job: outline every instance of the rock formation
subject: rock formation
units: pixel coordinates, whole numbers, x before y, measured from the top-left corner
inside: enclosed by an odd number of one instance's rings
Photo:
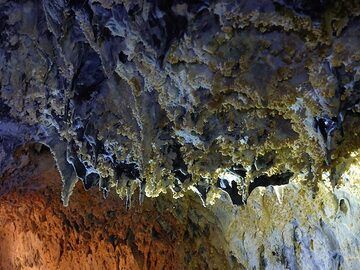
[[[289,269],[358,269],[360,265],[360,6],[359,0],[217,0],[156,0],[20,1],[0,0],[0,214],[0,238],[5,244],[0,247],[0,257],[4,268],[51,269],[85,268],[94,269]]]

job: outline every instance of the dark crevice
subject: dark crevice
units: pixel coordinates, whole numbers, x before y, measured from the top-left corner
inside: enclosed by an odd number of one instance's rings
[[[102,189],[104,199],[106,199],[108,197],[109,189],[110,178],[108,177],[104,178],[100,178],[100,180],[99,187],[101,191]]]
[[[188,173],[188,169],[186,164],[183,159],[180,148],[181,148],[181,144],[177,142],[175,142],[170,148],[169,152],[171,153],[171,152],[175,153],[175,157],[172,161],[172,172],[178,180],[183,184],[186,180],[191,179],[191,174]]]
[[[120,52],[118,56],[121,63],[122,62],[124,64],[128,62],[128,59],[126,54],[121,51]]]
[[[177,1],[171,1],[157,0],[155,1],[150,1],[153,5],[150,12],[149,16],[148,25],[148,29],[151,34],[151,40],[150,42],[156,49],[158,53],[158,59],[161,66],[163,61],[165,57],[167,51],[170,47],[172,41],[180,39],[187,28],[188,23],[186,17],[173,13],[172,6]],[[162,13],[162,17],[158,17],[159,11]]]
[[[279,6],[283,5],[289,8],[293,9],[297,12],[311,17],[312,20],[318,21],[322,19],[323,18],[324,10],[325,10],[330,6],[331,2],[330,0],[278,0],[274,1],[276,6]]]
[[[231,167],[230,170],[232,172],[238,175],[243,178],[246,176],[246,169],[241,165],[235,165]]]
[[[232,181],[230,183],[227,181],[222,180],[224,179],[218,179],[217,183],[216,184],[217,187],[222,189],[223,190],[227,193],[228,193],[234,205],[243,205],[244,203],[243,197],[239,194],[239,190],[236,182]]]
[[[78,177],[82,180],[84,180],[86,175],[86,168],[83,163],[82,163],[78,157],[74,157],[73,164],[75,171]]]
[[[332,118],[325,116],[323,117],[316,117],[315,120],[315,129],[320,132],[325,142],[327,142],[329,137],[331,137],[333,132],[338,128],[338,118],[336,117],[332,117]]]
[[[115,174],[116,178],[121,179],[121,177],[125,176],[131,180],[134,180],[139,178],[140,177],[140,173],[139,169],[138,164],[134,163],[129,163],[121,162],[115,166]]]
[[[6,118],[8,116],[11,109],[6,103],[5,105],[5,103],[0,97],[0,116],[1,118],[5,117]],[[1,90],[1,86],[0,84],[0,88]]]
[[[78,67],[73,78],[72,85],[74,92],[74,100],[79,103],[80,102],[89,100],[94,92],[98,91],[100,89],[101,85],[106,79],[102,66],[101,60],[98,54],[87,45],[83,45],[82,52],[81,62]]]
[[[85,177],[84,184],[85,190],[89,190],[91,187],[96,186],[98,185],[100,178],[99,174],[95,173],[91,173],[89,174]]]
[[[195,186],[195,187],[198,191],[200,195],[201,199],[205,205],[206,201],[207,195],[210,189],[210,186],[205,184],[200,183],[196,185]]]
[[[293,173],[291,172],[285,172],[285,173],[273,175],[272,176],[262,175],[254,179],[250,184],[248,190],[248,192],[249,196],[251,193],[256,187],[261,186],[266,187],[271,185],[275,186],[284,185],[288,184],[290,179],[293,175]]]

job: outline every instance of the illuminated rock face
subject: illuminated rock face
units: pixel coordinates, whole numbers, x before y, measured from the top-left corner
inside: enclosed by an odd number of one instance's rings
[[[218,203],[213,209],[222,219],[221,226],[225,238],[229,244],[229,248],[234,256],[248,269],[357,269],[360,262],[360,245],[359,241],[360,223],[360,204],[359,187],[351,184],[340,187],[331,192],[330,188],[321,184],[315,198],[313,192],[299,184],[290,184],[282,187],[258,188],[251,195],[246,206],[240,209],[235,209],[230,204]],[[355,194],[352,190],[357,190]]]
[[[65,206],[82,208],[77,198],[70,198],[77,181],[81,180],[86,190],[98,185],[103,197],[119,195],[129,208],[135,194],[140,204],[148,197],[157,197],[154,201],[162,201],[166,192],[166,204],[179,204],[186,210],[190,197],[197,206],[195,212],[206,217],[195,226],[210,223],[210,216],[216,219],[214,226],[224,244],[216,243],[226,266],[218,267],[215,261],[207,266],[211,268],[253,268],[356,269],[359,264],[359,176],[358,171],[360,136],[360,22],[360,5],[357,0],[319,1],[266,0],[262,1],[49,1],[0,1],[0,121],[0,169],[3,173],[11,168],[11,157],[18,146],[33,142],[47,145],[53,155],[62,180],[61,198]],[[10,191],[17,188],[16,183],[1,189]],[[185,254],[177,258],[180,266],[190,266],[182,263]],[[179,216],[173,226],[190,226],[180,222]],[[90,190],[89,200],[100,193]]]

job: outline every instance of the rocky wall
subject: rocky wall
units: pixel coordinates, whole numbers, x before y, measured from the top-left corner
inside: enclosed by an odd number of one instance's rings
[[[166,199],[168,205],[180,203],[184,208],[196,205],[196,212],[212,215],[221,240],[221,256],[229,265],[221,265],[225,269],[233,267],[235,262],[246,269],[357,269],[359,264],[359,216],[360,76],[359,1],[355,0],[249,0],[189,1],[185,0],[123,1],[108,0],[88,1],[64,0],[20,1],[0,0],[0,170],[4,175],[19,146],[37,142],[49,148],[61,177],[60,195],[64,206],[77,207],[78,201],[70,196],[80,180],[91,196],[120,197],[128,208],[137,201],[139,210],[146,198]],[[17,190],[17,180],[10,185],[1,189]],[[217,268],[212,261],[206,267]]]

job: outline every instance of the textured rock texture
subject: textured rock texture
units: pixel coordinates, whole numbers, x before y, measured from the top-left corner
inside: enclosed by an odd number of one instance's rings
[[[0,180],[0,269],[153,269],[233,269],[240,267],[236,261],[227,260],[226,242],[219,232],[214,214],[192,198],[183,198],[174,202],[163,196],[155,200],[146,199],[142,205],[136,204],[126,211],[125,202],[115,195],[104,200],[98,191],[85,192],[81,186],[74,191],[72,203],[65,209],[59,200],[61,179],[49,150],[35,145],[28,145],[16,151],[13,165],[8,166]]]
[[[360,4],[358,0],[299,0],[139,1],[100,0],[96,1],[12,1],[0,0],[0,140],[0,172],[6,171],[16,148],[27,143],[37,142],[49,146],[62,180],[61,198],[65,206],[81,208],[76,198],[70,197],[79,179],[85,188],[98,187],[105,198],[117,194],[130,206],[135,194],[142,203],[145,197],[164,197],[170,205],[183,197],[182,207],[190,207],[187,203],[206,206],[196,208],[196,212],[216,218],[215,226],[225,244],[222,248],[224,264],[221,268],[242,267],[249,269],[358,269],[360,264],[359,194],[360,98]],[[209,262],[207,268],[219,267]],[[16,180],[9,190],[16,187]]]
[[[212,209],[219,218],[223,234],[228,243],[232,255],[248,269],[358,269],[360,264],[360,246],[359,242],[360,222],[360,209],[359,174],[357,174],[357,184],[351,183],[338,187],[333,192],[330,186],[319,184],[319,190],[315,196],[312,191],[298,183],[294,183],[279,187],[258,188],[250,195],[247,205],[239,209],[227,203],[219,202]]]

